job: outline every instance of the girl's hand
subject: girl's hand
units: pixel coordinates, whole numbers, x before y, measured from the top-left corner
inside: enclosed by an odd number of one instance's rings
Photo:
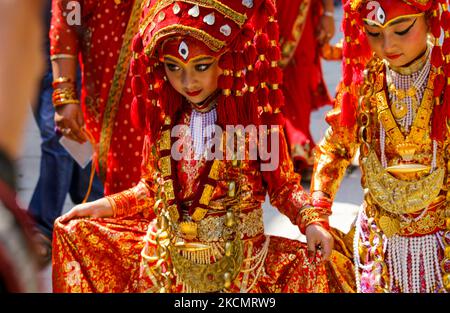
[[[310,224],[306,229],[305,234],[307,238],[308,258],[313,259],[319,252],[321,256],[321,261],[328,261],[332,252],[333,245],[334,241],[333,238],[329,232],[321,226],[317,224]]]
[[[63,215],[58,219],[60,223],[65,223],[74,218],[79,217],[91,217],[95,218],[104,217],[109,217],[113,215],[113,210],[109,201],[105,198],[102,198],[95,201],[85,203],[77,205],[68,212]]]

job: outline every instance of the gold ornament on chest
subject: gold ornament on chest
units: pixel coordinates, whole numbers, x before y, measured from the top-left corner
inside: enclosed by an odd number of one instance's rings
[[[413,108],[417,108],[418,104],[416,93],[417,93],[417,89],[413,86],[406,90],[397,89],[392,82],[389,86],[389,92],[396,96],[396,100],[392,101],[391,108],[392,113],[395,119],[399,120],[404,118],[408,111],[408,105],[406,101],[408,97],[411,99],[411,104]]]
[[[414,156],[419,146],[418,143],[422,143],[428,131],[433,107],[433,84],[435,75],[431,73],[421,102],[419,106],[416,94],[416,88],[413,86],[407,90],[395,89],[392,83],[389,88],[392,93],[396,94],[398,100],[389,105],[386,93],[383,89],[375,94],[375,100],[377,111],[378,119],[381,123],[391,143],[395,146],[395,150],[401,158],[400,164],[390,166],[385,169],[393,175],[403,175],[410,172],[412,175],[426,171],[430,172],[430,166],[425,164],[421,164],[414,162]],[[417,110],[415,117],[408,134],[404,135],[400,129],[396,121],[403,113],[408,111],[406,100],[407,96],[412,99],[412,104]]]

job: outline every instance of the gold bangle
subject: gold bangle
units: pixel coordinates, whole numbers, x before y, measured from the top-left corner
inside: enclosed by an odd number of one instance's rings
[[[56,88],[57,85],[64,83],[74,83],[74,82],[71,78],[67,77],[59,77],[55,79],[54,80],[52,83],[53,88]]]
[[[66,54],[57,54],[50,56],[50,60],[53,61],[59,59],[76,59],[76,55]]]
[[[115,202],[110,196],[107,196],[105,197],[110,204],[112,209],[113,213],[112,217],[115,218],[116,216],[117,208]]]
[[[80,102],[77,97],[76,91],[74,87],[70,87],[66,88],[60,88],[54,89],[52,97],[53,106],[55,107],[59,107],[70,103],[73,104],[79,104]]]

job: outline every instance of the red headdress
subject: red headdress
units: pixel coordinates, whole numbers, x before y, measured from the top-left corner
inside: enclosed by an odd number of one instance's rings
[[[433,112],[432,133],[433,139],[442,140],[446,130],[446,121],[450,116],[450,15],[447,0],[378,0],[374,1],[356,0],[348,0],[344,6],[344,17],[342,26],[345,37],[343,52],[343,81],[346,89],[342,101],[342,115],[341,124],[351,127],[355,122],[355,111],[357,104],[357,98],[350,92],[350,88],[362,84],[362,72],[364,68],[364,59],[367,60],[369,50],[366,36],[363,30],[363,20],[384,27],[400,16],[424,13],[430,18],[431,33],[434,38],[434,46],[432,50],[431,63],[433,70],[437,75],[434,85],[435,107]],[[444,40],[441,48],[440,40],[442,29],[444,33]]]
[[[164,69],[160,61],[162,45],[170,38],[176,39],[179,44],[169,48],[182,57],[189,58],[189,45],[182,46],[183,38],[191,42],[197,42],[208,47],[212,55],[220,55],[219,65],[223,71],[217,84],[221,91],[217,105],[218,122],[221,126],[254,123],[282,124],[282,120],[279,108],[285,103],[279,86],[282,81],[282,75],[278,65],[281,55],[278,43],[279,36],[278,25],[275,19],[276,10],[273,0],[185,0],[181,1],[167,0],[161,1],[151,0],[144,6],[138,34],[134,37],[133,48],[135,55],[131,65],[133,93],[135,97],[132,106],[132,119],[142,127],[149,126],[154,137],[157,133],[165,116],[172,117],[181,106],[182,98],[172,87],[165,76]]]

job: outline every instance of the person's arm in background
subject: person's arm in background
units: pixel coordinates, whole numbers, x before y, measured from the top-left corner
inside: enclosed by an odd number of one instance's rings
[[[42,14],[43,2],[39,0],[0,0],[0,41],[1,45],[0,54],[0,221],[0,265],[0,293],[7,292],[41,292],[40,282],[37,270],[37,258],[33,238],[33,230],[34,223],[25,210],[18,205],[17,198],[15,180],[16,175],[14,163],[21,153],[29,107],[37,93],[40,79],[44,70],[45,58],[42,48],[43,29]]]
[[[83,131],[84,121],[79,99],[76,89],[76,77],[77,59],[79,48],[79,40],[76,28],[82,25],[69,25],[69,13],[71,8],[66,6],[67,1],[61,0],[52,0],[52,17],[50,34],[51,52],[50,50],[54,84],[53,103],[55,107],[55,123],[63,135],[71,139],[82,143],[86,141],[87,137]],[[81,22],[81,15],[79,19]]]
[[[28,116],[27,112],[29,104],[37,92],[38,83],[44,67],[44,58],[41,41],[43,29],[41,22],[41,15],[35,12],[41,12],[42,1],[12,1],[0,0],[0,40],[2,47],[0,51],[0,147],[10,159],[16,159],[20,153],[26,121]]]
[[[317,40],[321,46],[329,42],[333,37],[335,33],[334,7],[334,0],[322,0],[322,6],[323,10],[320,19],[317,31]]]

